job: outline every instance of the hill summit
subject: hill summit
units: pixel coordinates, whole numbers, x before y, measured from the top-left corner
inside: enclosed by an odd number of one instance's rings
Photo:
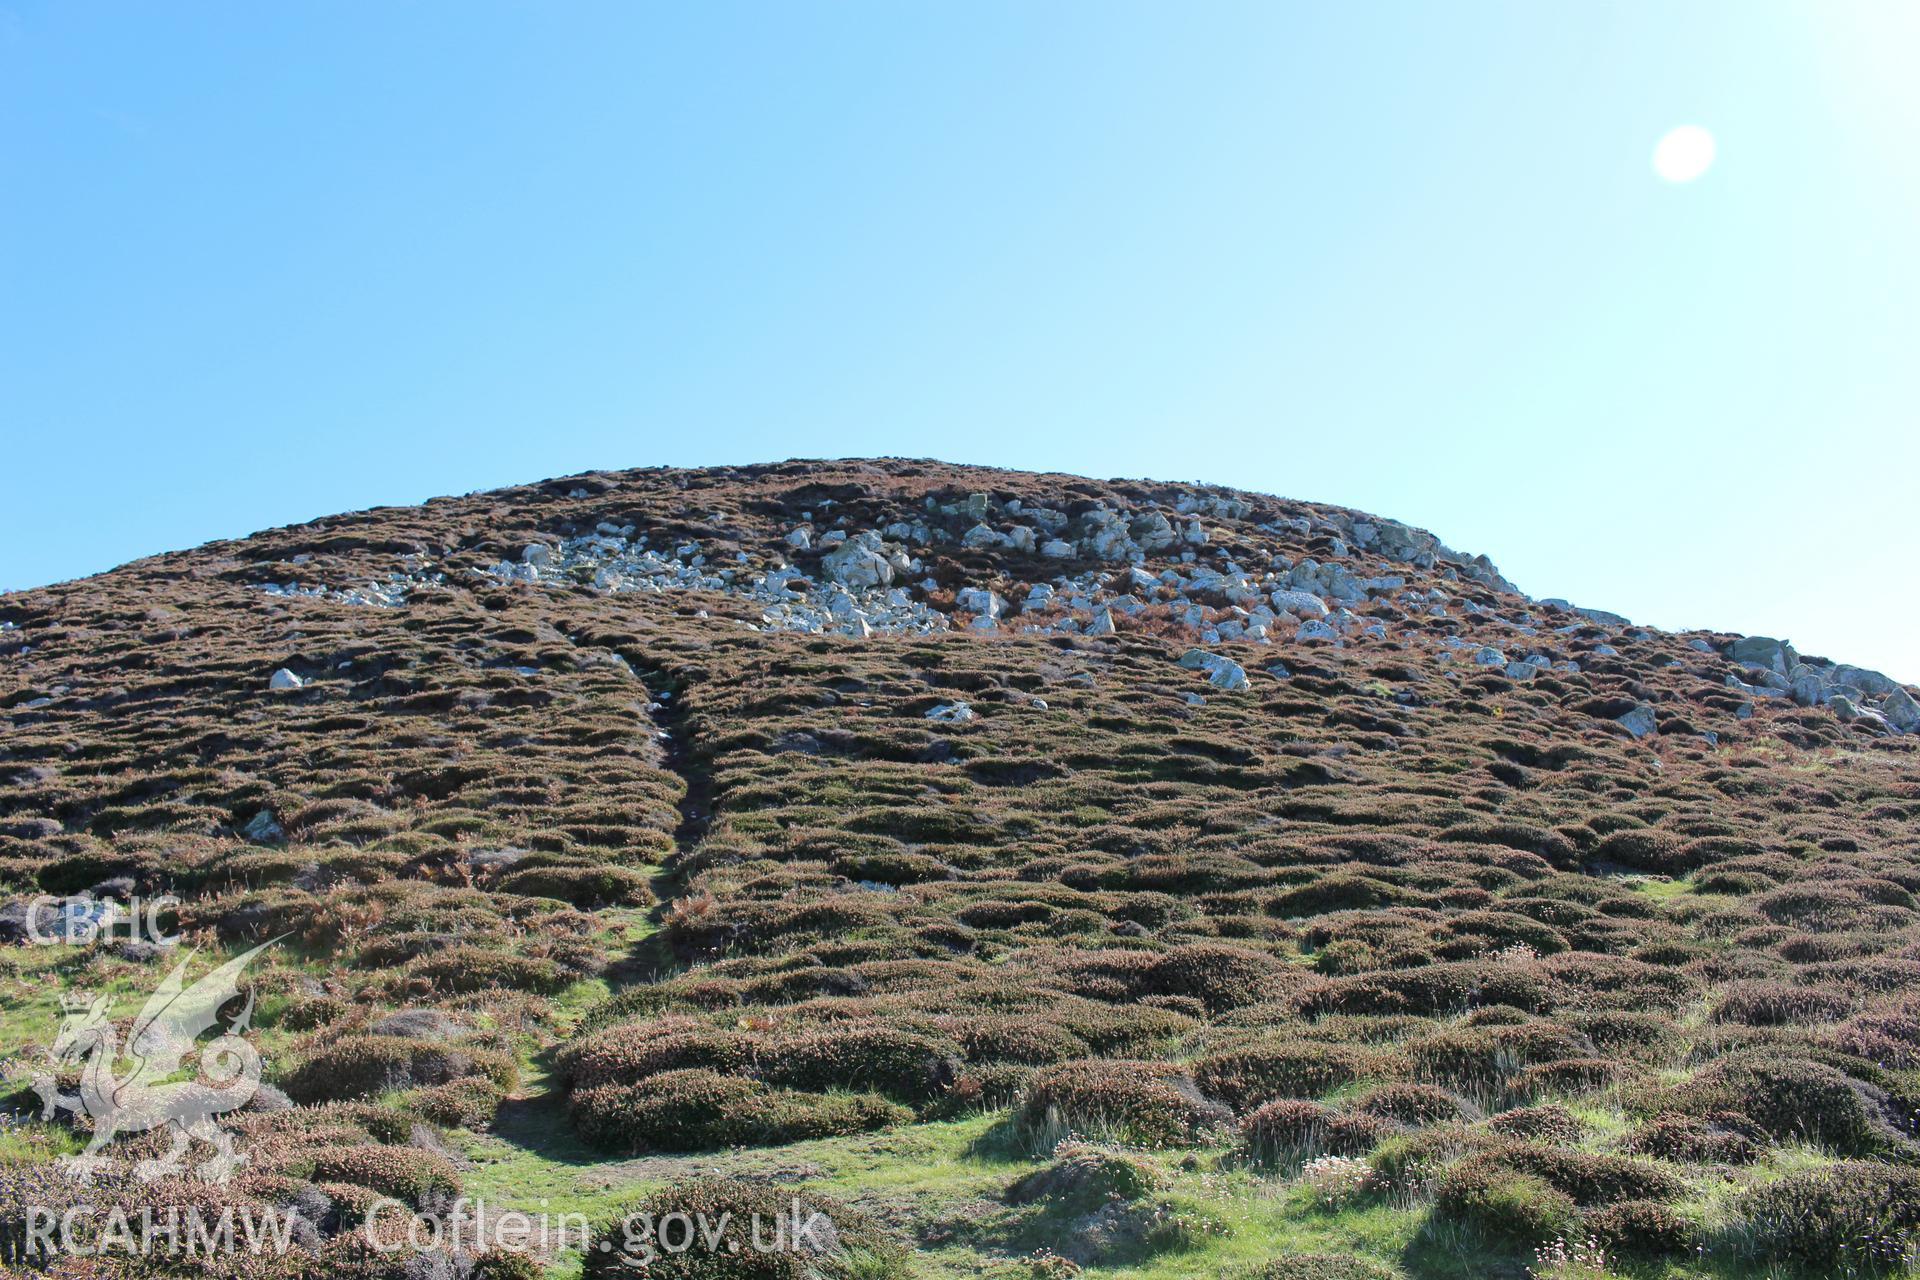
[[[1889,678],[1763,637],[1661,631],[1515,588],[1491,562],[1389,518],[1212,486],[1079,478],[889,459],[606,473],[342,516],[146,559],[91,579],[0,597],[0,925],[14,977],[8,1021],[52,1042],[58,974],[148,991],[172,962],[170,947],[76,931],[168,894],[174,932],[220,954],[280,939],[257,971],[264,1101],[227,1122],[255,1156],[224,1194],[300,1215],[300,1265],[385,1276],[353,1230],[376,1194],[433,1215],[461,1191],[518,1207],[560,1193],[603,1213],[752,1207],[792,1182],[836,1222],[833,1241],[804,1256],[668,1256],[649,1276],[1051,1276],[1126,1264],[1138,1275],[1357,1276],[1498,1274],[1567,1247],[1639,1255],[1655,1275],[1792,1258],[1819,1274],[1909,1266],[1920,1238],[1920,1006],[1920,703]],[[588,1276],[631,1274],[632,1244],[603,1231],[584,1255]],[[506,1251],[445,1250],[435,1265],[513,1275]],[[188,1191],[126,1181],[110,1194],[154,1204]]]

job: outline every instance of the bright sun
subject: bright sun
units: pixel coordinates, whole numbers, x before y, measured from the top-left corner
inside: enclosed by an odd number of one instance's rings
[[[1661,138],[1654,151],[1653,166],[1659,176],[1669,182],[1678,183],[1690,182],[1702,176],[1711,166],[1715,158],[1716,146],[1714,136],[1707,129],[1693,125],[1686,125],[1674,129]]]

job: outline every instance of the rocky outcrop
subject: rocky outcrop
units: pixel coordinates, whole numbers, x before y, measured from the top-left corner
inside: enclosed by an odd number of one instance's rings
[[[1789,642],[1761,636],[1746,636],[1731,641],[1725,648],[1726,657],[1741,668],[1739,673],[1726,676],[1728,686],[1752,697],[1787,698],[1804,707],[1828,705],[1844,720],[1884,732],[1909,733],[1920,729],[1920,706],[1906,689],[1881,672],[1817,658],[1803,659]]]

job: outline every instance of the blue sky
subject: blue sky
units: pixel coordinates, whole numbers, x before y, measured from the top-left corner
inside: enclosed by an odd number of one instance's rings
[[[1920,7],[1898,3],[1342,4],[908,3],[92,5],[0,2],[0,589],[81,576],[145,554],[342,511],[598,468],[877,454],[1230,483],[1392,515],[1494,558],[1519,585],[1657,623],[1786,635],[1806,649],[1920,680],[1920,595],[1914,588],[1920,273]],[[1719,159],[1696,183],[1663,183],[1649,163],[1657,139],[1683,123],[1712,130]]]

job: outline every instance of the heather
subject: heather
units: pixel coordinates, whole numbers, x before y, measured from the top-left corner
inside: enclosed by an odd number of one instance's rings
[[[1600,1275],[1900,1274],[1911,1262],[1920,1063],[1920,742],[1872,674],[1722,633],[1668,634],[1516,592],[1490,564],[1387,521],[1257,494],[887,462],[603,474],[344,517],[142,561],[98,578],[0,598],[0,909],[44,893],[107,903],[176,895],[168,923],[212,955],[283,938],[257,971],[257,1024],[275,1103],[229,1118],[253,1160],[224,1194],[305,1208],[309,1262],[340,1246],[376,1194],[436,1213],[456,1193],[563,1198],[604,1224],[632,1205],[751,1203],[769,1185],[802,1186],[850,1224],[826,1275],[1546,1275],[1599,1255]],[[166,958],[109,943],[4,949],[9,1052],[49,1042],[58,983],[150,990]],[[76,1137],[23,1106],[0,1160],[17,1187]]]

